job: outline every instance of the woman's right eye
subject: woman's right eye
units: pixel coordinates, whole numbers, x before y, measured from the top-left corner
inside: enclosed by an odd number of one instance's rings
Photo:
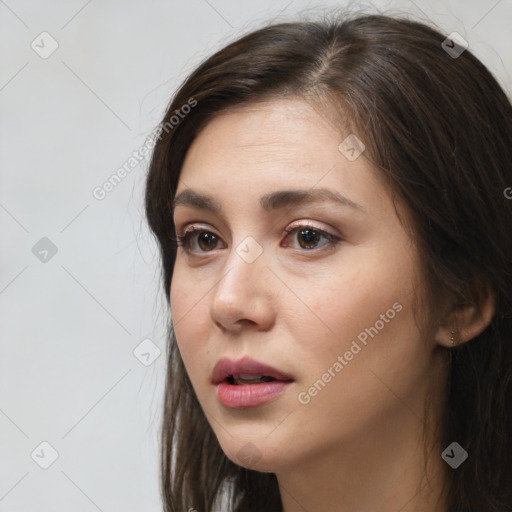
[[[178,235],[173,239],[177,242],[177,246],[182,246],[188,252],[190,252],[192,239],[196,234],[201,234],[196,239],[201,249],[202,250],[198,252],[211,252],[212,249],[215,249],[215,243],[221,240],[217,236],[210,232],[206,230],[199,228],[192,228],[187,231],[182,235]]]

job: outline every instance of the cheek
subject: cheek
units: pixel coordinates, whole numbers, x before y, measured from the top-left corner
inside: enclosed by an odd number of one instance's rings
[[[420,336],[413,312],[413,302],[418,284],[415,276],[416,260],[406,253],[390,258],[378,258],[384,251],[372,251],[366,259],[362,257],[340,268],[347,269],[324,281],[323,293],[310,295],[310,311],[304,311],[294,328],[296,335],[300,333],[301,347],[297,347],[307,365],[307,382],[301,382],[303,387],[312,385],[325,374],[330,390],[321,400],[327,407],[331,392],[343,396],[348,388],[357,389],[361,397],[365,396],[368,404],[372,402],[372,398],[387,391],[375,375],[381,376],[384,381],[389,380],[396,390],[406,390],[408,385],[424,377],[429,355],[427,349]],[[338,377],[333,379],[325,373],[330,371]],[[341,364],[337,356],[344,358]]]
[[[317,276],[309,282],[302,285],[298,295],[305,297],[310,310],[302,308],[302,327],[310,334],[302,338],[309,348],[316,351],[321,350],[332,356],[349,349],[352,340],[358,338],[364,342],[366,330],[377,325],[380,338],[392,333],[400,325],[409,324],[412,319],[406,318],[415,284],[414,261],[407,253],[395,254],[386,258],[381,257],[386,253],[385,247],[372,247],[365,251],[354,248],[347,248],[338,266],[338,270],[324,274],[320,280]],[[319,290],[312,294],[307,294],[308,288]]]
[[[301,382],[301,390],[307,391],[318,382],[319,391],[311,401],[311,405],[318,411],[328,408],[344,422],[365,424],[370,418],[401,405],[395,396],[405,397],[412,389],[419,389],[428,377],[429,354],[427,345],[422,341],[413,312],[413,302],[418,284],[414,277],[414,260],[403,257],[399,260],[389,260],[385,263],[374,261],[368,267],[372,271],[344,273],[330,282],[325,294],[316,296],[312,309],[321,318],[322,323],[312,317],[309,322],[302,321],[303,358],[308,361],[307,382]],[[311,328],[314,319],[317,330]],[[323,330],[318,331],[318,325],[323,326]]]
[[[207,296],[203,296],[205,292],[193,286],[187,285],[187,279],[182,279],[175,273],[171,286],[170,292],[171,314],[175,333],[179,350],[188,373],[193,383],[200,372],[205,375],[205,368],[208,368],[208,348],[205,344],[207,329],[208,315]]]
[[[316,425],[313,430],[317,433],[321,431],[326,439],[341,438],[348,440],[374,428],[376,424],[389,425],[390,419],[410,409],[420,418],[422,413],[419,395],[428,381],[429,358],[415,325],[410,303],[402,298],[393,302],[385,301],[373,304],[363,301],[358,304],[365,307],[360,315],[338,316],[337,335],[331,337],[329,342],[305,349],[302,359],[308,361],[304,379],[300,384],[298,391],[303,393],[300,397],[301,410],[305,418],[315,418]],[[387,323],[380,319],[380,314],[384,314],[397,301],[402,308],[389,314]],[[314,445],[316,436],[312,435],[310,440]],[[339,425],[335,430],[331,425]]]

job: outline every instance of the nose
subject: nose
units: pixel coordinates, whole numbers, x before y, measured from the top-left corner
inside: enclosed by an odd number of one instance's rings
[[[212,291],[210,307],[210,313],[212,320],[223,332],[236,333],[248,327],[258,330],[267,330],[271,328],[275,319],[275,302],[272,287],[272,274],[266,265],[265,253],[260,254],[256,260],[248,262],[237,252],[235,247],[231,251],[223,269],[222,277],[218,280]]]

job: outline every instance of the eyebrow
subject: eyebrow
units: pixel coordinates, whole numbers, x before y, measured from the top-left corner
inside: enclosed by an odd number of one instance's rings
[[[365,213],[367,211],[361,206],[340,193],[324,188],[317,188],[315,189],[299,189],[281,190],[269,193],[260,198],[260,205],[262,209],[268,212],[273,211],[300,204],[326,201],[338,204]],[[215,214],[219,215],[223,214],[222,206],[217,200],[210,196],[197,192],[192,189],[186,189],[176,196],[172,203],[172,211],[179,205],[189,206],[211,211]]]

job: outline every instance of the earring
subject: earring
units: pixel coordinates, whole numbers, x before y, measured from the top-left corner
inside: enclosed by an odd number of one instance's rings
[[[452,345],[454,344],[456,331],[451,330],[453,331],[451,331],[450,340]]]

